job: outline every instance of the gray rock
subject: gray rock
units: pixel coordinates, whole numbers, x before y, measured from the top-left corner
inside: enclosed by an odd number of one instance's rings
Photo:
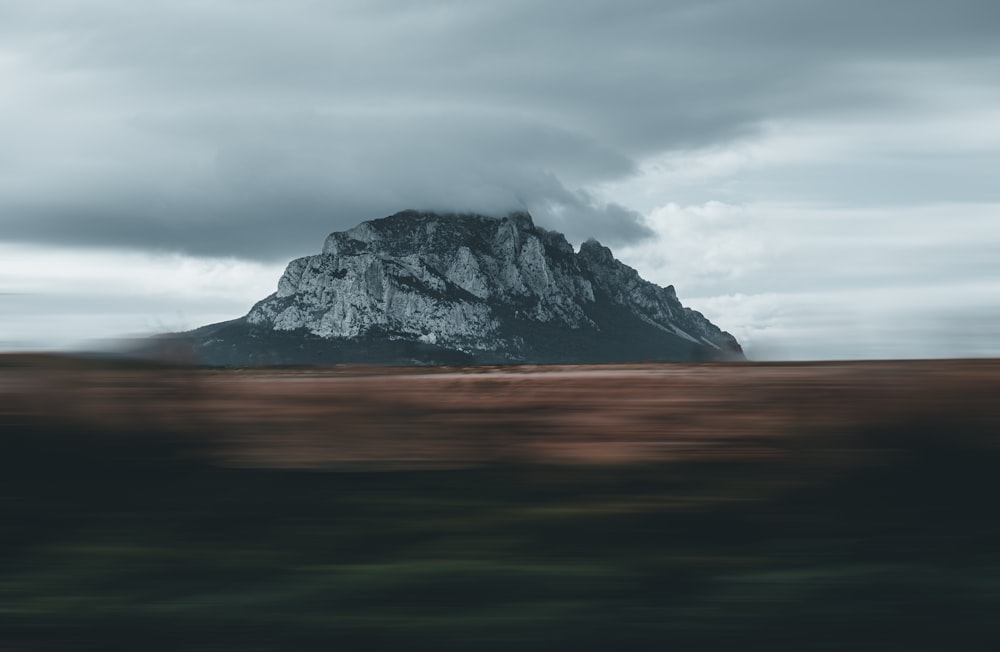
[[[672,286],[664,288],[642,279],[637,272],[614,258],[610,250],[591,239],[576,252],[561,234],[536,227],[527,212],[516,212],[499,219],[478,215],[405,211],[392,216],[363,223],[347,231],[330,234],[320,254],[291,261],[278,283],[277,292],[257,303],[243,319],[205,327],[189,334],[202,359],[217,364],[363,362],[432,363],[443,361],[484,362],[588,362],[638,360],[743,359],[737,340],[694,311],[682,306]]]

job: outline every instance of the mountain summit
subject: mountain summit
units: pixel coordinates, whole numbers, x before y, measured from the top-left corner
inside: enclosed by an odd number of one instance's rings
[[[406,211],[327,236],[322,253],[291,261],[278,283],[277,292],[259,302],[241,319],[208,326],[187,333],[199,359],[210,364],[323,364],[341,362],[416,363],[579,362],[742,359],[740,344],[697,312],[682,306],[672,286],[661,287],[642,279],[635,270],[616,260],[609,249],[592,239],[575,252],[563,235],[537,227],[527,212],[515,212],[499,219],[480,215]]]

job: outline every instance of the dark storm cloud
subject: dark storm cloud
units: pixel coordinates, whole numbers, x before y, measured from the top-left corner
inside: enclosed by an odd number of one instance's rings
[[[695,149],[754,134],[767,121],[805,116],[907,110],[907,90],[856,74],[867,63],[919,65],[944,61],[920,82],[930,87],[954,65],[969,74],[995,76],[1000,5],[994,2],[910,0],[803,2],[798,0],[466,2],[321,2],[317,0],[181,2],[55,1],[5,4],[0,13],[0,64],[7,90],[0,91],[0,222],[5,240],[113,245],[278,259],[315,250],[326,232],[409,207],[492,212],[528,207],[542,225],[564,231],[576,241],[593,235],[610,244],[636,242],[649,233],[636,212],[597,200],[593,187],[631,175],[644,157],[667,151]]]

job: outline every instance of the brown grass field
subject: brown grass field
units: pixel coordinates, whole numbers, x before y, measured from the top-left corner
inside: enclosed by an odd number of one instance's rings
[[[340,367],[312,369],[232,369],[146,368],[68,360],[10,356],[0,367],[0,418],[9,424],[27,421],[107,433],[170,433],[210,444],[225,464],[291,468],[363,466],[461,466],[497,462],[544,463],[620,463],[712,458],[764,458],[784,455],[795,439],[893,426],[974,423],[978,432],[998,429],[1000,413],[1000,360],[944,360],[784,363],[657,364],[443,368]]]
[[[0,651],[215,650],[724,650],[993,651],[1000,637],[1000,398],[1000,360],[670,364],[437,368],[208,369],[50,356],[0,356]]]

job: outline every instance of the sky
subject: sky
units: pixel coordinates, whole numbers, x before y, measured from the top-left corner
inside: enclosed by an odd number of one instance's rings
[[[125,336],[180,330],[239,316],[271,292],[289,259],[319,252],[326,234],[409,208],[494,214],[527,208],[540,226],[565,233],[574,246],[594,236],[649,281],[674,285],[681,300],[736,336],[752,360],[1000,356],[1000,4],[993,0],[427,0],[48,0],[0,3],[0,350],[79,348]]]

